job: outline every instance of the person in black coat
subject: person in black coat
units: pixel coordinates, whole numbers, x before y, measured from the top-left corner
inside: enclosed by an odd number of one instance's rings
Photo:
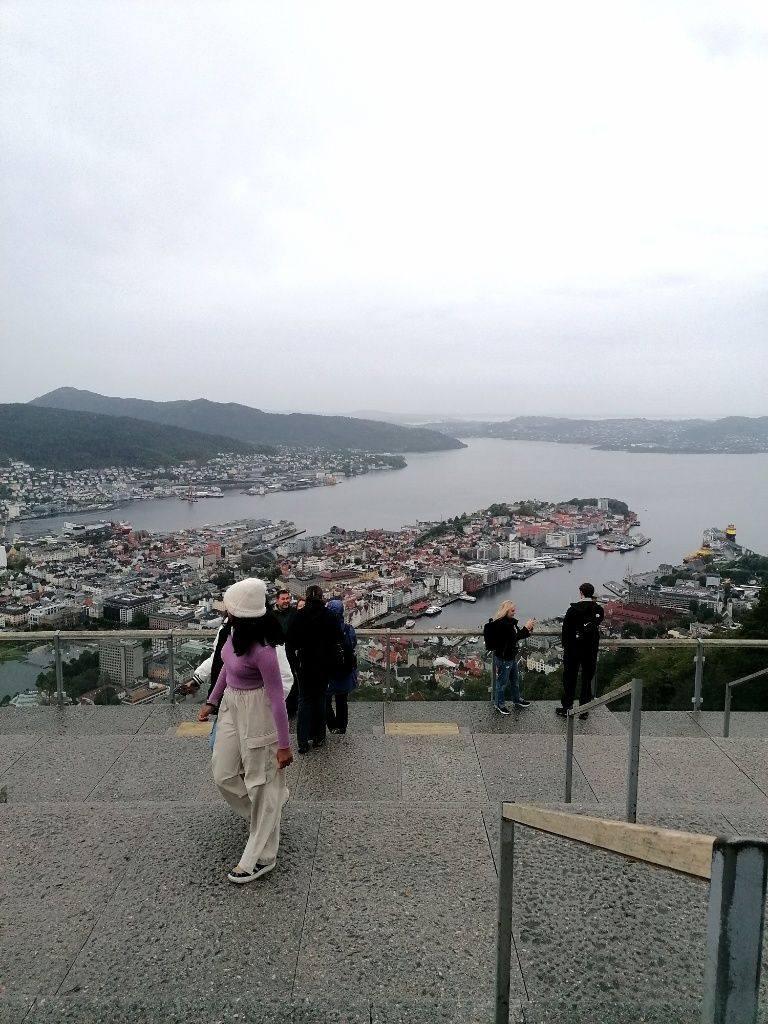
[[[584,705],[593,699],[592,682],[596,669],[600,635],[599,626],[604,617],[604,610],[594,597],[594,586],[590,583],[583,583],[579,589],[581,600],[571,604],[564,618],[561,634],[564,660],[562,706],[555,709],[557,714],[564,717],[573,706],[579,670],[581,674],[580,704]],[[579,717],[587,718],[588,711]]]
[[[517,658],[519,642],[531,635],[535,627],[535,620],[530,618],[522,628],[515,617],[516,607],[512,601],[506,600],[501,603],[493,619],[489,620],[484,630],[486,646],[493,651],[495,679],[494,698],[495,709],[502,715],[509,715],[510,712],[505,702],[506,685],[510,685],[512,703],[518,708],[527,708],[530,704],[520,692]]]
[[[341,627],[335,615],[325,607],[321,587],[311,586],[307,589],[305,606],[297,611],[289,626],[286,643],[292,665],[298,681],[298,693],[297,741],[299,753],[307,753],[311,741],[316,748],[325,744],[326,724],[326,691],[335,666],[335,659],[342,640]]]

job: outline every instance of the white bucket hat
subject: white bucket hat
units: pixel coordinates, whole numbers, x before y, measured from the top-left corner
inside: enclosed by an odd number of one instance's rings
[[[255,578],[248,578],[237,582],[229,587],[224,594],[223,599],[224,606],[229,614],[238,618],[256,618],[264,616],[266,612],[266,584],[262,580]]]

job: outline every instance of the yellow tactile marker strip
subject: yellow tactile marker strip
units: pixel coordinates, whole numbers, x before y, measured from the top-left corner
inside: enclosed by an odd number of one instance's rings
[[[201,723],[195,722],[184,722],[177,726],[175,733],[177,737],[192,737],[209,736],[212,726],[210,722],[205,722]]]

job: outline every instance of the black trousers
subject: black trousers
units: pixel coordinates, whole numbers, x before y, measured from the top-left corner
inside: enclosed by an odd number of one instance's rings
[[[297,738],[298,747],[303,748],[308,747],[310,742],[317,743],[324,740],[326,732],[326,700],[327,678],[323,679],[315,677],[303,678],[300,672],[298,680],[298,695]]]
[[[337,730],[342,734],[346,733],[348,722],[348,701],[346,692],[333,695],[329,694],[326,698],[326,722],[327,726],[330,731]],[[335,699],[335,712],[333,704]]]
[[[299,689],[295,678],[290,691],[285,700],[286,708],[289,718],[294,718],[297,714],[299,698]]]
[[[596,670],[598,651],[594,649],[565,648],[564,653],[562,706],[567,710],[573,706],[579,672],[581,672],[580,704],[585,704],[593,699],[592,683]]]

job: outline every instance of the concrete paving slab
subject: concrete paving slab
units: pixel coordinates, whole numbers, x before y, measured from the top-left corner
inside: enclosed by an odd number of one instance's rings
[[[322,1000],[304,998],[294,1001],[292,1019],[293,1024],[370,1024],[371,1016],[370,1005],[368,1001],[345,1000],[343,1005],[333,1004],[330,999]]]
[[[324,747],[318,750],[311,749],[306,755],[297,755],[301,769],[294,796],[302,800],[345,800],[364,799],[368,801],[397,799],[400,793],[400,750],[398,740],[390,737],[347,733],[347,736],[330,736]]]
[[[293,1008],[287,1000],[271,1000],[241,992],[211,994],[204,991],[195,994],[170,992],[165,988],[125,997],[113,996],[109,998],[85,998],[77,992],[67,996],[42,997],[38,999],[24,1024],[96,1024],[159,1024],[191,1024],[195,1022],[218,1022],[224,1024],[271,1024],[279,1020],[283,1024],[293,1024]]]
[[[700,715],[683,711],[656,711],[643,709],[641,735],[666,737],[685,736],[702,739],[708,738],[708,734],[701,726],[699,722]],[[630,712],[615,712],[615,717],[628,732],[630,727]]]
[[[34,997],[12,997],[4,994],[0,990],[0,1024],[22,1024],[34,1004]]]
[[[218,999],[237,991],[269,998],[290,997],[305,908],[317,827],[317,815],[286,809],[278,868],[263,880],[248,886],[234,886],[226,882],[226,871],[236,862],[246,838],[245,823],[223,809],[219,815],[206,806],[177,808],[166,829],[149,829],[143,852],[144,861],[131,869],[73,965],[60,990],[63,994],[76,988],[86,997],[110,997],[117,990],[125,997],[145,997],[147,992],[158,991],[168,995],[196,991]]]
[[[701,1011],[698,1005],[693,1006],[688,1002],[665,1003],[655,1006],[644,1000],[630,1004],[622,1000],[595,998],[590,1004],[573,1007],[568,1005],[565,998],[561,1003],[523,1004],[523,1018],[524,1024],[620,1024],[701,1024]]]
[[[700,997],[703,974],[702,960],[708,892],[706,884],[600,851],[521,828],[516,830],[513,926],[529,998],[534,1002],[560,997],[566,1004],[586,1011],[597,995],[607,1002],[619,999],[645,1006],[679,1002],[685,1004]]]
[[[23,709],[9,708],[0,710],[0,734],[12,733],[23,734],[32,733],[48,735],[106,735],[135,734],[151,714],[151,707],[147,705],[133,708],[125,707],[70,705],[60,709],[56,707],[46,707]]]
[[[486,1024],[493,1020],[493,1009],[491,1004],[471,1005],[461,1000],[450,1004],[428,1003],[402,1003],[394,997],[391,1003],[372,1003],[370,1024]],[[522,1021],[522,1008],[520,1003],[515,1002],[510,1005],[510,1024]]]
[[[511,800],[541,802],[557,801],[564,799],[565,773],[565,737],[549,735],[523,735],[507,736],[474,734],[474,741],[490,800]],[[578,803],[597,802],[597,797],[589,786],[580,768],[574,764],[573,779],[573,800]]]
[[[629,750],[629,737],[579,735],[574,737],[574,757],[585,778],[601,803],[619,802],[626,799],[627,773]],[[662,801],[675,802],[683,799],[682,793],[676,788],[645,748],[641,744],[638,792],[638,804]]]
[[[0,920],[12,923],[72,916],[82,910],[97,915],[111,896],[146,839],[148,821],[161,822],[166,815],[163,807],[139,811],[134,808],[115,808],[103,805],[61,804],[49,805],[23,805],[4,805],[0,815],[0,891],[4,894],[0,904]]]
[[[0,924],[0,976],[5,996],[18,999],[46,993],[53,994],[64,979],[71,964],[94,928],[96,918],[82,913],[68,918],[56,919],[52,916],[46,919],[28,920],[22,924]]]
[[[138,731],[138,735],[153,734],[163,734],[175,731],[179,725],[190,722],[195,722],[201,705],[185,700],[175,705],[164,704],[151,706],[151,712]]]
[[[394,701],[384,703],[384,723],[411,722],[446,722],[457,723],[460,728],[470,728],[472,719],[472,709],[476,702],[447,701]]]
[[[93,789],[90,798],[94,800],[119,801],[144,800],[182,800],[192,798],[201,787],[210,768],[210,752],[205,738],[189,739],[166,734],[135,736],[98,785]]]
[[[348,704],[349,714],[348,733],[372,733],[380,731],[383,727],[385,702],[364,702],[351,699]]]
[[[131,736],[123,734],[114,736],[94,735],[74,735],[63,737],[45,736],[42,742],[33,745],[3,774],[3,784],[8,786],[8,803],[52,801],[80,801],[85,800],[111,768],[131,741]]]
[[[408,801],[460,801],[464,802],[485,801],[487,797],[483,775],[472,738],[463,736],[444,737],[431,736],[423,738],[399,738],[402,782],[402,799]]]
[[[713,743],[708,743],[688,737],[646,737],[642,742],[644,747],[681,792],[686,800],[696,801],[745,803],[768,808],[768,799],[752,781]]]
[[[768,738],[768,712],[746,712],[732,711],[730,718],[730,725],[729,732],[731,737],[759,737]],[[701,711],[698,716],[700,727],[713,737],[722,737],[723,729],[723,713],[719,711]],[[734,701],[738,701],[738,687],[734,692]]]
[[[715,738],[714,742],[725,755],[733,761],[736,765],[764,794],[768,794],[768,738],[753,738],[739,737],[723,738]]]
[[[40,741],[39,735],[31,733],[18,735],[4,735],[0,747],[0,777],[19,760],[23,754]]]
[[[529,708],[523,709],[512,708],[512,714],[508,717],[501,716],[490,703],[475,703],[471,705],[471,726],[473,731],[485,734],[490,733],[521,733],[565,735],[566,726],[565,721],[557,716],[555,710],[559,705],[559,701],[533,701]],[[586,721],[576,720],[576,730],[578,734],[597,735],[620,735],[625,731],[620,723],[616,722],[613,715],[607,708],[601,707],[592,712]]]
[[[408,1001],[489,998],[492,982],[492,952],[495,923],[495,873],[480,812],[437,811],[424,807],[416,817],[408,807],[396,808],[385,814],[375,807],[351,808],[323,812],[296,978],[295,995],[332,991],[341,1005],[349,995],[365,995],[378,1004],[397,998]],[[515,992],[523,990],[518,970],[514,976]]]
[[[748,836],[768,837],[768,813],[744,807],[730,807],[725,810],[723,815],[731,826],[725,830],[724,834],[728,834]],[[768,943],[765,944],[768,949]]]

